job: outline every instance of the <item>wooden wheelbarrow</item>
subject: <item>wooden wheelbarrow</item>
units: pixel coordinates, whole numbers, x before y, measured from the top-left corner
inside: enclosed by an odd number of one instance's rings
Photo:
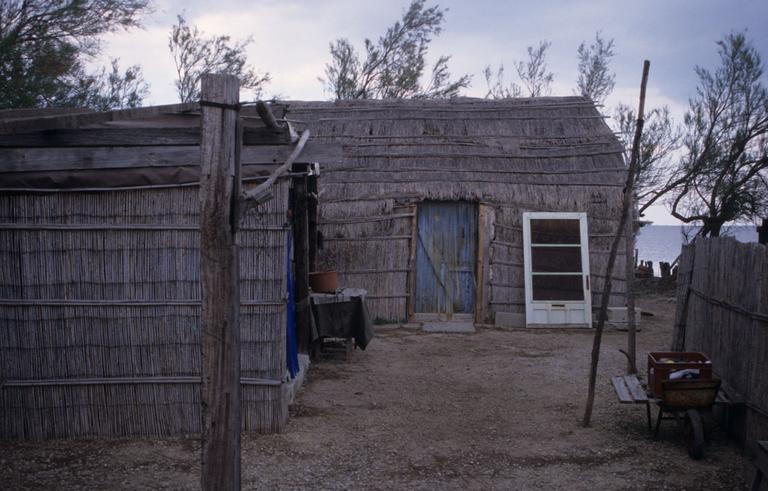
[[[654,438],[658,438],[659,429],[662,420],[675,420],[684,435],[686,446],[690,457],[697,460],[704,456],[705,430],[701,415],[702,411],[711,409],[716,399],[722,381],[714,379],[694,379],[666,380],[662,382],[662,390],[659,398],[654,401],[660,406],[654,432]],[[665,412],[670,416],[664,416]]]
[[[657,397],[647,392],[635,375],[613,376],[612,381],[618,397],[621,403],[645,404],[646,409],[648,429],[654,433],[654,438],[658,438],[659,429],[662,420],[675,420],[682,431],[684,436],[689,455],[696,460],[702,458],[704,453],[705,429],[701,415],[701,411],[709,409],[715,402],[721,382],[717,379],[696,379],[668,380],[662,381],[661,393]],[[656,403],[659,407],[655,428],[652,430],[650,403]]]

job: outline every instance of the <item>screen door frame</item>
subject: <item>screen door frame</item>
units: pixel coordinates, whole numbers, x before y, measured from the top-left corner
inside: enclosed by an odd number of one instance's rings
[[[524,212],[523,217],[524,266],[526,321],[528,327],[541,327],[562,325],[572,327],[592,327],[592,310],[587,219],[587,214],[583,212]],[[571,247],[580,246],[581,272],[533,272],[532,263],[532,247]],[[580,276],[583,295],[583,300],[533,300],[533,275],[542,276],[547,275]],[[531,228],[531,220],[559,220],[579,220],[579,228],[580,244],[536,244],[532,243]]]

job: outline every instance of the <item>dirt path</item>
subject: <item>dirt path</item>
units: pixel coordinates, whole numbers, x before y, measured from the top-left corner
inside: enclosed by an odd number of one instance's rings
[[[605,337],[593,427],[585,429],[577,425],[583,410],[592,331],[524,330],[507,331],[483,329],[472,335],[430,334],[383,326],[366,352],[355,352],[353,364],[345,364],[341,355],[313,365],[286,432],[278,435],[246,435],[243,440],[243,483],[245,488],[400,489],[721,489],[743,488],[744,457],[715,427],[703,461],[690,461],[673,423],[665,423],[659,442],[648,438],[643,407],[619,406],[610,384],[610,375],[623,373],[625,359],[617,350],[625,345],[626,333],[608,332]],[[72,488],[194,488],[198,482],[197,445],[193,440],[124,440],[32,443],[0,443],[0,480],[4,488],[59,487]],[[639,304],[657,315],[643,318],[643,329],[639,336],[639,359],[644,367],[646,351],[668,347],[673,304],[664,297],[646,296]]]

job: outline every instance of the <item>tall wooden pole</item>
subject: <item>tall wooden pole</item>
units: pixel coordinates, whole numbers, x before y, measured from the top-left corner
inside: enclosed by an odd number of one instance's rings
[[[634,202],[634,183],[632,183],[632,191],[629,208],[630,218],[628,221],[626,229],[625,252],[626,256],[625,269],[625,279],[627,306],[627,328],[628,332],[627,341],[627,351],[628,363],[627,372],[630,374],[637,374],[636,347],[636,311],[634,285],[635,267],[635,240],[637,228],[635,217]]]
[[[643,68],[638,115],[632,150],[624,192],[620,220],[616,233],[612,242],[606,272],[606,278],[603,290],[597,325],[593,342],[587,402],[582,423],[585,427],[590,425],[594,400],[596,380],[602,335],[607,316],[607,312],[612,286],[612,276],[621,237],[624,234],[632,200],[634,183],[639,155],[639,145],[644,123],[644,111],[646,88],[650,63],[645,59]]]
[[[205,74],[201,80],[201,111],[200,254],[202,305],[202,322],[201,451],[202,463],[201,486],[203,490],[240,490],[240,430],[241,424],[240,381],[239,279],[237,232],[239,173],[236,156],[239,82],[236,76]]]

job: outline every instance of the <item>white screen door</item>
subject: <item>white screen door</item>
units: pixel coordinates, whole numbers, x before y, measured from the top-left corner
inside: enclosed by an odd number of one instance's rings
[[[558,325],[591,327],[591,302],[587,222],[585,213],[564,213],[531,212],[523,214],[526,315],[526,323],[529,327]]]

